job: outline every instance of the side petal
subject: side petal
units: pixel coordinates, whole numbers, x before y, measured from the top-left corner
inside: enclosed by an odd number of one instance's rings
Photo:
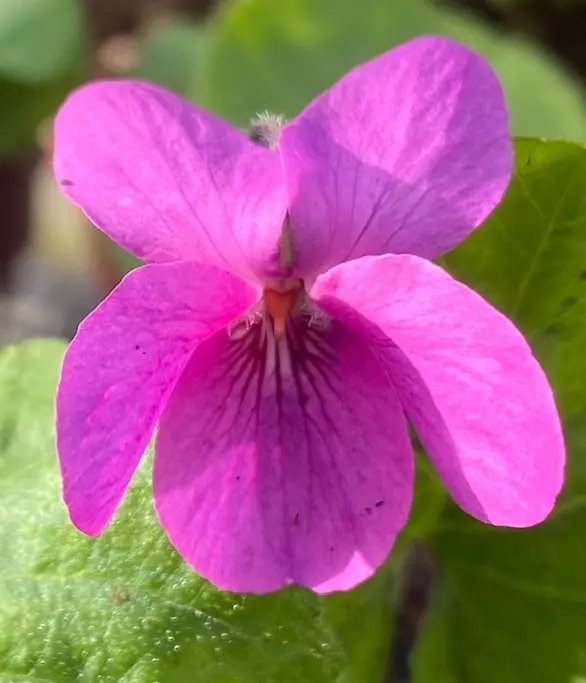
[[[315,100],[280,133],[279,145],[289,194],[291,235],[295,264],[301,276],[322,272],[341,262],[364,256],[386,253],[409,253],[432,259],[460,242],[489,214],[501,198],[512,173],[512,148],[508,133],[507,114],[500,85],[488,64],[475,52],[444,38],[422,37],[405,44],[353,70]]]
[[[522,335],[511,322],[476,294],[433,264],[417,257],[389,255],[375,258],[367,257],[338,267],[318,279],[312,293],[323,308],[366,336],[382,361],[399,394],[405,410],[433,464],[456,502],[468,513],[487,523],[516,527],[530,526],[543,520],[552,509],[563,480],[565,453],[560,423],[550,385]]]
[[[74,524],[87,534],[97,534],[104,528],[118,505],[152,434],[155,425],[177,380],[196,346],[245,310],[255,299],[254,291],[242,281],[218,269],[189,263],[144,266],[131,272],[118,286],[81,324],[65,355],[56,400],[56,431],[64,498]]]
[[[180,380],[161,419],[157,437],[154,474],[155,506],[170,540],[195,570],[225,590],[260,593],[270,591],[294,582],[321,592],[346,589],[367,578],[384,561],[407,517],[412,495],[413,459],[404,416],[394,390],[368,347],[353,333],[336,322],[321,330],[307,327],[307,319],[289,325],[287,336],[276,342],[269,330],[268,340],[261,323],[240,339],[230,338],[222,331],[195,352]]]
[[[221,120],[189,104],[173,94],[153,85],[132,81],[103,81],[84,86],[69,96],[57,115],[54,130],[54,173],[62,192],[85,212],[88,218],[116,242],[139,258],[148,262],[192,260],[228,269],[248,278],[262,278],[280,274],[279,241],[287,205],[279,158],[275,153],[253,144],[244,135]]]

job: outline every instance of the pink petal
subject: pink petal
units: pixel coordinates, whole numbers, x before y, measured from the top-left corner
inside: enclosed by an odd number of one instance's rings
[[[141,259],[151,262],[193,260],[232,270],[247,278],[279,275],[279,242],[286,209],[286,200],[279,158],[275,153],[253,144],[242,134],[221,120],[191,105],[169,92],[149,84],[130,81],[105,81],[87,85],[74,92],[63,105],[56,118],[54,144],[54,173],[63,193],[82,209],[95,224],[115,241]]]
[[[118,286],[82,323],[76,336],[66,352],[56,399],[57,443],[63,483],[63,494],[73,523],[87,534],[97,534],[104,528],[118,505],[152,434],[155,425],[179,376],[196,346],[240,314],[256,300],[255,292],[242,281],[218,269],[189,263],[144,266],[131,272]]]
[[[154,478],[156,509],[172,543],[196,571],[227,591],[266,592],[294,582],[321,592],[346,589],[368,577],[384,561],[407,517],[412,494],[413,458],[399,399],[372,354],[356,335],[335,322],[326,329],[307,328],[307,321],[290,322],[287,337],[276,348],[272,335],[268,342],[260,323],[238,341],[222,332],[201,346],[190,361],[162,417],[157,439]]]
[[[424,37],[413,40],[353,70],[311,104],[281,132],[279,143],[289,196],[293,249],[296,267],[301,276],[323,272],[338,263],[371,254],[408,253],[432,259],[460,242],[488,215],[501,198],[512,173],[512,151],[507,129],[507,114],[501,88],[492,70],[479,55],[445,38]]]
[[[341,266],[319,278],[312,293],[321,306],[369,339],[388,371],[407,413],[436,469],[459,506],[478,519],[497,525],[523,527],[539,523],[550,513],[562,484],[565,455],[561,426],[548,381],[524,339],[512,323],[471,290],[456,281],[438,267],[415,256],[391,256],[364,258]]]

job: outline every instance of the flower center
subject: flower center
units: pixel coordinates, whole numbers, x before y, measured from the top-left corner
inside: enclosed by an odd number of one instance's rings
[[[246,337],[254,329],[261,330],[262,338],[269,337],[273,343],[286,342],[287,330],[293,326],[298,332],[302,329],[311,329],[318,331],[325,328],[329,323],[329,316],[322,311],[305,291],[304,282],[298,278],[282,278],[267,282],[264,287],[259,302],[241,317],[233,321],[228,327],[228,333],[231,339],[235,342]]]
[[[304,289],[302,280],[295,278],[283,278],[272,283],[264,288],[262,296],[266,312],[272,317],[274,333],[277,339],[284,335],[288,318],[295,310],[298,304],[303,297]]]

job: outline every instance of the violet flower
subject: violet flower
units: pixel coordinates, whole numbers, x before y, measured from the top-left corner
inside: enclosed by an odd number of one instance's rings
[[[429,260],[457,245],[500,201],[512,173],[512,152],[502,91],[489,66],[476,54],[446,39],[427,37],[411,41],[350,72],[280,130],[271,148],[261,147],[224,122],[153,85],[126,80],[88,84],[70,96],[56,118],[54,169],[62,190],[106,235],[149,264],[132,271],[81,325],[65,356],[57,399],[57,439],[65,498],[73,523],[87,534],[100,534],[113,515],[156,427],[154,497],[157,514],[171,542],[196,571],[227,591],[266,592],[294,582],[320,592],[349,588],[368,577],[386,558],[410,511],[415,463],[406,423],[410,421],[450,494],[462,509],[485,523],[518,527],[536,524],[549,514],[562,484],[565,455],[559,420],[549,384],[518,329],[494,308]]]

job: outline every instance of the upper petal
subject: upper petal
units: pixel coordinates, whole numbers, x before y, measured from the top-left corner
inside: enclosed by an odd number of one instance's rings
[[[231,591],[266,592],[294,582],[321,592],[346,589],[370,576],[386,557],[407,516],[412,494],[413,461],[403,413],[394,391],[370,350],[355,334],[334,322],[326,329],[307,328],[307,320],[290,324],[285,338],[278,342],[259,324],[240,339],[219,333],[196,350],[179,382],[162,417],[157,437],[154,476],[156,510],[172,542],[194,569],[220,587]]]
[[[168,397],[195,347],[254,302],[256,294],[246,283],[218,269],[189,263],[144,266],[131,272],[118,286],[81,324],[65,355],[56,400],[56,429],[64,496],[72,520],[77,527],[89,534],[99,533],[108,522],[119,502],[140,459]]]
[[[507,114],[500,85],[487,63],[473,51],[444,38],[423,37],[411,41],[351,71],[317,99],[281,131],[279,142],[289,196],[293,251],[297,272],[303,276],[322,272],[340,262],[370,254],[409,253],[433,259],[463,240],[490,212],[500,200],[512,173],[512,149],[507,129]]]
[[[275,153],[254,144],[238,131],[219,119],[189,104],[173,94],[153,85],[130,81],[106,81],[86,85],[69,96],[56,117],[54,135],[54,172],[62,192],[82,209],[95,224],[115,241],[141,259],[150,262],[193,260],[226,268],[250,279],[280,274],[278,254],[281,229],[286,211],[286,199],[279,159]]]
[[[552,509],[563,480],[565,453],[560,422],[548,381],[516,326],[475,293],[453,279],[440,268],[415,256],[391,256],[364,258],[341,266],[319,278],[313,292],[322,306],[365,335],[387,369],[398,392],[406,412],[428,454],[454,499],[463,509],[483,521],[499,525],[525,527],[542,521]]]

